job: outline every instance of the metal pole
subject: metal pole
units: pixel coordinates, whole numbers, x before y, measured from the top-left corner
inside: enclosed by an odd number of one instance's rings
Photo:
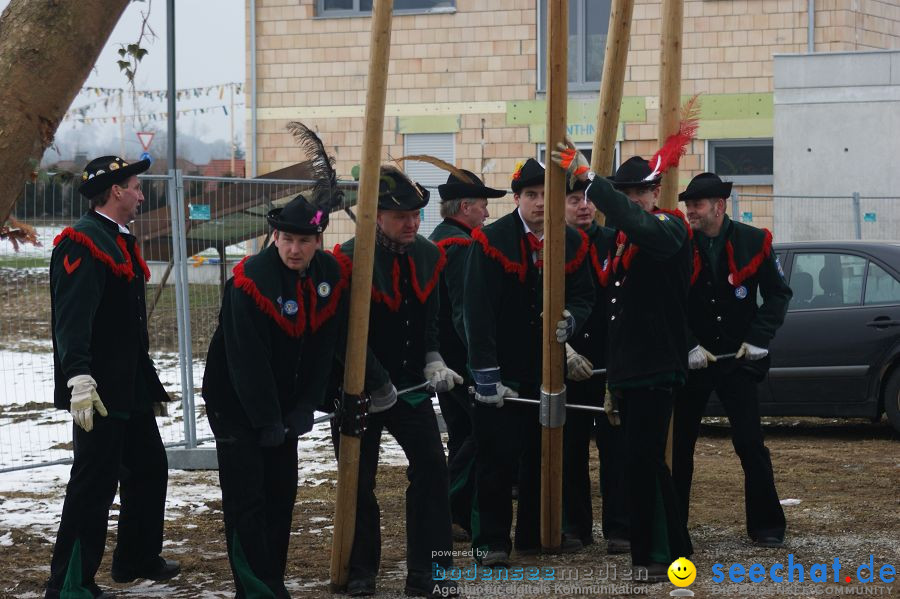
[[[167,91],[168,95],[167,102],[168,115],[167,122],[167,155],[169,175],[174,176],[173,170],[177,168],[176,159],[176,81],[175,58],[175,0],[167,0]]]
[[[815,0],[808,0],[808,18],[807,41],[807,51],[811,54],[815,52]]]
[[[251,152],[250,177],[253,178],[257,176],[257,80],[256,55],[257,44],[256,41],[256,0],[250,0],[250,85],[251,127]]]
[[[739,204],[739,194],[736,190],[732,190],[731,198],[732,202],[732,217],[736,222],[741,222],[741,214]]]
[[[176,288],[176,293],[180,295],[180,306],[176,306],[182,312],[182,325],[180,334],[183,338],[182,363],[181,373],[182,383],[182,399],[186,448],[191,449],[196,447],[196,428],[193,389],[193,373],[189,292],[189,281],[188,281],[186,232],[184,222],[185,210],[183,172],[176,168],[175,173],[176,200],[179,229],[176,241],[180,250],[180,259],[176,264],[177,269],[176,283],[180,283]]]
[[[860,240],[862,239],[862,221],[860,197],[860,192],[853,192],[852,197],[853,212],[855,227],[855,239]]]

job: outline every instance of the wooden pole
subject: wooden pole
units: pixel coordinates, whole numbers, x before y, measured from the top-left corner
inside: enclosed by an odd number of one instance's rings
[[[661,148],[667,138],[678,131],[680,121],[682,52],[683,10],[683,0],[662,0],[662,31],[660,45],[660,89],[658,143]],[[671,167],[663,177],[658,204],[661,208],[672,209],[677,208],[677,195],[679,172],[678,167]]]
[[[660,46],[660,98],[658,146],[662,147],[668,137],[678,131],[680,121],[683,17],[683,0],[663,0],[661,9],[662,27]],[[677,207],[677,197],[679,170],[677,166],[672,166],[663,177],[658,204],[661,208],[672,209]],[[674,418],[670,418],[666,449],[666,462],[671,472],[672,465],[673,422]]]
[[[393,0],[375,0],[373,10],[362,155],[358,196],[355,247],[353,264],[347,346],[344,376],[344,392],[350,395],[361,395],[364,390],[365,362],[374,258],[375,228],[383,135],[387,80],[390,55],[391,19]],[[331,591],[336,592],[347,585],[349,561],[354,537],[359,461],[360,439],[341,433],[339,449],[339,463],[330,572]]]
[[[565,200],[566,172],[548,162],[545,179],[543,302],[544,310],[542,338],[542,392],[554,394],[564,390],[563,347],[556,339],[555,328],[565,306]],[[547,104],[546,145],[548,152],[565,139],[567,122],[567,80],[568,0],[548,0]],[[553,550],[561,545],[562,515],[562,464],[563,426],[545,426],[542,430],[541,493],[541,542],[544,549]]]
[[[592,171],[600,176],[612,175],[611,166],[614,160],[620,111],[622,99],[634,4],[634,0],[613,0],[611,7],[600,92],[599,105],[592,157]],[[602,213],[598,211],[596,218],[601,225],[605,219]]]

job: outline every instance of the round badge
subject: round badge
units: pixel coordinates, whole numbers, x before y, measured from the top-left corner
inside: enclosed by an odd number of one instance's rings
[[[733,285],[734,283],[734,279],[733,274],[729,274],[727,278],[728,283]]]
[[[330,284],[326,282],[321,282],[317,287],[317,292],[318,296],[324,298],[329,296],[331,292],[331,288]]]
[[[737,299],[742,299],[746,298],[748,294],[748,289],[742,285],[735,288],[734,294]]]
[[[283,308],[285,313],[289,315],[295,315],[298,311],[298,305],[296,301],[292,300],[287,300],[284,304]]]

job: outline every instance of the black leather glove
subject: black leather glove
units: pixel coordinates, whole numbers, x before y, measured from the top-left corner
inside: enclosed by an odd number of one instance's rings
[[[314,417],[313,412],[303,408],[297,408],[287,416],[287,435],[294,437],[298,437],[312,430]]]
[[[285,428],[283,424],[279,423],[274,425],[267,425],[258,429],[258,443],[260,447],[277,447],[284,443],[285,439]]]

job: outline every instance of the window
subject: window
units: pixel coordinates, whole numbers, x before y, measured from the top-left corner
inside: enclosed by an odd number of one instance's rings
[[[570,90],[598,90],[602,74],[609,20],[611,9],[611,0],[569,0],[568,81]],[[538,0],[538,42],[539,46],[538,65],[538,90],[542,91],[546,90],[547,30],[547,0]]]
[[[429,202],[423,210],[419,234],[428,237],[436,225],[441,222],[440,211],[440,198],[437,187],[446,182],[449,174],[445,171],[428,163],[416,161],[404,161],[405,173],[412,179],[429,190],[430,194]],[[428,133],[426,134],[405,134],[404,139],[404,155],[423,154],[434,156],[451,164],[455,164],[455,133]]]
[[[790,285],[793,295],[790,305],[790,310],[857,306],[861,303],[862,285],[865,274],[866,260],[858,256],[830,253],[805,253],[796,255],[790,278]]]
[[[373,5],[373,0],[317,0],[317,16],[322,17],[367,15],[371,13]],[[394,0],[393,13],[452,12],[455,8],[455,0]]]
[[[726,180],[743,185],[764,185],[773,183],[773,143],[771,139],[756,139],[752,140],[709,140],[708,145],[708,161],[707,170],[716,174]]]
[[[882,268],[870,261],[866,281],[865,296],[864,301],[865,305],[873,305],[900,304],[900,282]]]

